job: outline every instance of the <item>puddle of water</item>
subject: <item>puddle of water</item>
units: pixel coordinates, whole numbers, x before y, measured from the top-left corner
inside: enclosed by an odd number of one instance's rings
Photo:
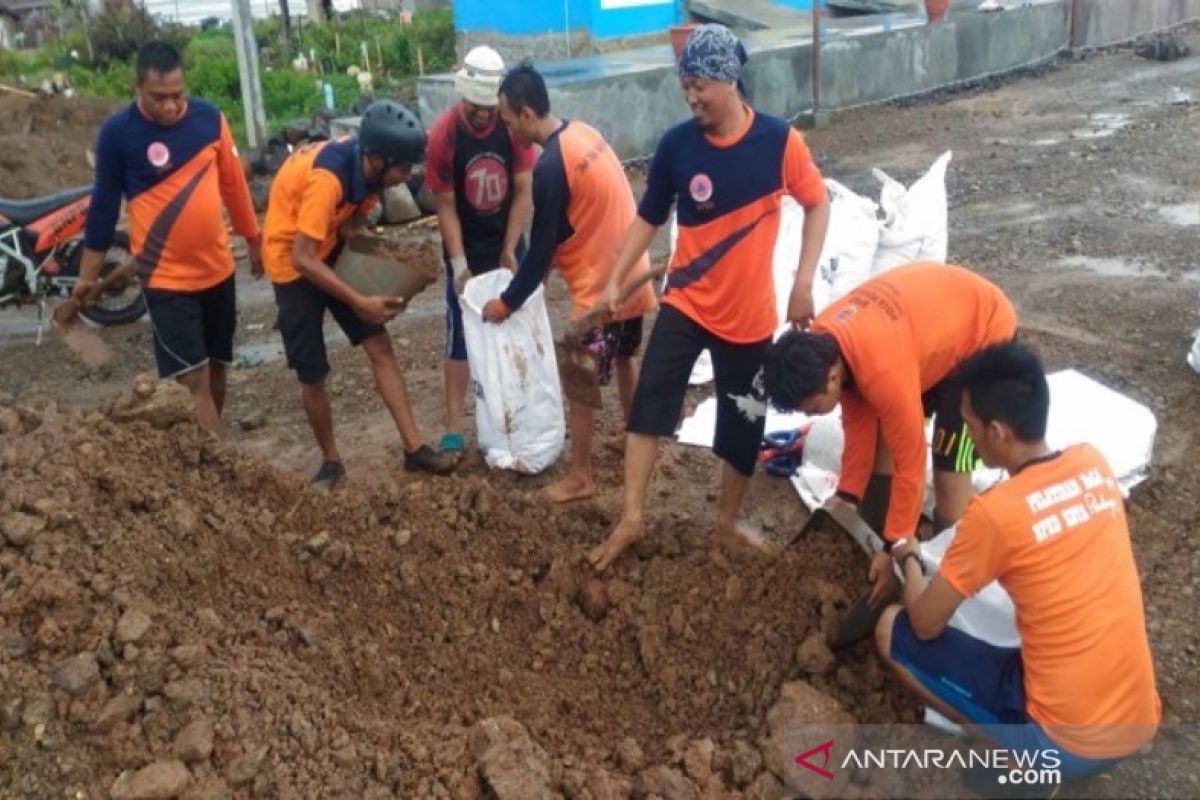
[[[1055,138],[1047,138],[1035,140],[1029,143],[1034,146],[1040,146],[1044,147],[1049,146],[1053,146],[1059,144],[1062,140]]]
[[[1089,115],[1089,127],[1077,129],[1071,133],[1072,138],[1084,140],[1106,138],[1111,136],[1131,123],[1131,118],[1129,114],[1117,112],[1101,112]]]
[[[233,369],[247,369],[260,366],[280,360],[283,356],[282,344],[278,342],[262,342],[242,345],[235,347]]]
[[[1156,267],[1134,260],[1081,256],[1071,256],[1059,260],[1059,265],[1063,267],[1086,270],[1107,277],[1142,277],[1165,278],[1167,274]]]
[[[1161,207],[1157,209],[1159,215],[1169,223],[1180,226],[1200,226],[1200,202],[1195,203],[1186,203]]]

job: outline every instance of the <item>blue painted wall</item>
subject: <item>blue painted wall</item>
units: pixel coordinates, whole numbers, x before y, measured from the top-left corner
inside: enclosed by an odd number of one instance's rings
[[[811,9],[813,4],[812,0],[772,0],[777,3],[777,4],[791,8],[800,9]]]
[[[563,31],[568,26],[573,30],[585,30],[600,39],[661,32],[681,18],[683,0],[568,0],[502,0],[455,0],[453,5],[456,29],[460,31],[495,31],[510,35],[532,35]],[[644,4],[621,7],[631,2]]]

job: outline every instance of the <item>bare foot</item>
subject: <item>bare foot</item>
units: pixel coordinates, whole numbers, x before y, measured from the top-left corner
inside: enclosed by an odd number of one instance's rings
[[[604,571],[616,561],[625,550],[645,536],[644,522],[630,521],[623,519],[612,532],[605,541],[591,551],[588,557],[589,561],[596,571]]]
[[[623,455],[625,451],[626,434],[622,433],[618,433],[606,438],[603,443],[604,447],[611,451]]]
[[[593,481],[589,478],[584,478],[574,474],[570,474],[564,478],[546,487],[540,492],[540,496],[547,501],[560,504],[590,498],[595,494],[595,487]]]
[[[774,555],[779,553],[781,548],[778,544],[768,539],[759,531],[743,523],[738,523],[731,526],[718,524],[714,531],[715,535],[731,542],[744,546],[748,546],[761,553],[768,555]]]

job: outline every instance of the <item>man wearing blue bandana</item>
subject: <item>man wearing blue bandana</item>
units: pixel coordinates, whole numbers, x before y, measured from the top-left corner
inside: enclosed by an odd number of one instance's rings
[[[621,288],[676,203],[679,234],[660,311],[648,345],[627,426],[624,509],[620,524],[589,556],[594,568],[604,570],[630,545],[645,535],[643,513],[660,437],[671,436],[676,429],[694,360],[707,348],[713,357],[718,407],[713,451],[724,461],[716,533],[748,536],[736,523],[764,430],[766,405],[759,369],[778,324],[772,264],[784,194],[793,197],[806,211],[796,279],[789,295],[787,320],[805,326],[812,318],[812,282],[829,221],[829,199],[823,181],[800,134],[785,121],[758,112],[747,103],[741,80],[747,53],[735,35],[724,26],[711,24],[698,27],[688,39],[679,67],[681,86],[693,118],[669,129],[657,146],[638,213],[628,232],[604,301],[613,309]]]

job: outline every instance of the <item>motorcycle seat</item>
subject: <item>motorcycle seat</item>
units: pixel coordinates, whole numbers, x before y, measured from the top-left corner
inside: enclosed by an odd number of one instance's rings
[[[91,193],[93,189],[91,184],[66,190],[55,194],[27,200],[11,200],[0,198],[0,214],[14,224],[23,226],[33,222]]]

